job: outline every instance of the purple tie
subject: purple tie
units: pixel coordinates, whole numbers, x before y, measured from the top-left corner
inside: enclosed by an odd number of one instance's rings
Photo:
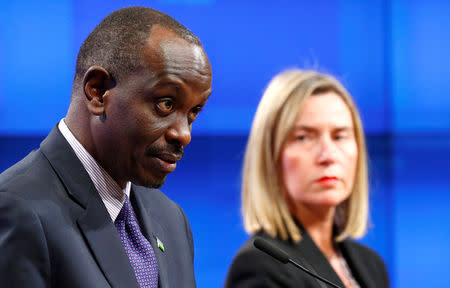
[[[131,205],[129,198],[125,195],[125,201],[121,210],[114,223],[120,237],[136,276],[138,282],[141,288],[158,288],[158,267],[154,251],[151,245],[141,232]]]

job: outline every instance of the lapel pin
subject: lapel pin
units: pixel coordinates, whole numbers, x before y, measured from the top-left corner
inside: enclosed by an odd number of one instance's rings
[[[157,237],[156,237],[158,248],[163,252],[165,252],[165,249],[162,241]]]

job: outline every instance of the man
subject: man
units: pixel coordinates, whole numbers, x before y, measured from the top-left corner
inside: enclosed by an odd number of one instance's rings
[[[38,149],[0,175],[0,287],[195,287],[193,267],[193,243],[189,224],[181,208],[156,189],[162,185],[168,173],[174,170],[183,153],[183,149],[190,141],[191,125],[211,94],[211,71],[209,62],[199,40],[186,28],[167,15],[149,8],[131,7],[115,11],[104,19],[87,38],[79,50],[70,106],[67,114],[43,141]]]

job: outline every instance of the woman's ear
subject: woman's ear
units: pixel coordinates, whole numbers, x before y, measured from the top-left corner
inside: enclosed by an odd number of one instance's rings
[[[83,78],[83,90],[87,107],[90,113],[97,116],[101,116],[105,114],[104,98],[108,95],[109,91],[113,86],[113,82],[110,73],[104,68],[100,66],[91,66],[86,72]]]

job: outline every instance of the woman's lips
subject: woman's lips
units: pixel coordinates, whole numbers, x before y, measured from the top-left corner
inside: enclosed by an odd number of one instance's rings
[[[319,178],[316,182],[321,185],[331,187],[335,186],[338,183],[339,179],[340,178],[333,176],[326,176]]]

